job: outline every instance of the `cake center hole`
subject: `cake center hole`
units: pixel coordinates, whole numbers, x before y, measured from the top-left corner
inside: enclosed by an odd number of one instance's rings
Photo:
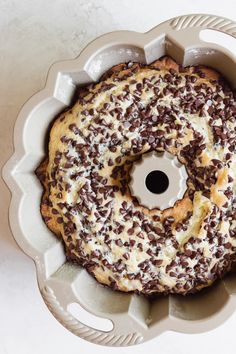
[[[155,171],[151,171],[146,177],[145,183],[148,190],[153,193],[155,194],[159,194],[164,193],[167,189],[169,185],[169,180],[167,175],[163,172],[159,170],[153,170]]]

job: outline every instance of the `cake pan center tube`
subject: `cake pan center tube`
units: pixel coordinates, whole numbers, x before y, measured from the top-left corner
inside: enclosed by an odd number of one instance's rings
[[[186,190],[187,173],[184,165],[179,162],[175,156],[167,152],[157,152],[153,151],[143,155],[141,160],[140,160],[134,164],[131,170],[130,190],[132,195],[136,197],[141,205],[148,207],[149,209],[158,208],[162,210],[169,207],[172,207],[177,200],[182,198]]]

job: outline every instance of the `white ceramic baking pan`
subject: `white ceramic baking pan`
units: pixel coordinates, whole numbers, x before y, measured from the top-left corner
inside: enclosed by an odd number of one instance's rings
[[[236,57],[226,48],[202,41],[198,35],[204,29],[213,29],[236,37],[236,24],[227,19],[210,15],[197,14],[178,17],[164,22],[145,34],[126,31],[110,33],[103,36],[90,43],[76,59],[54,64],[50,69],[45,88],[29,99],[20,112],[14,129],[14,139],[15,153],[3,168],[3,176],[12,194],[12,198],[9,210],[9,220],[13,235],[23,251],[35,261],[39,288],[45,302],[52,313],[65,327],[76,335],[89,341],[103,345],[118,346],[132,345],[146,341],[168,330],[190,333],[202,332],[214,328],[225,320],[236,309],[236,276],[232,274],[214,286],[195,295],[185,297],[181,296],[161,297],[152,301],[140,296],[115,292],[100,285],[83,269],[66,261],[62,244],[47,228],[42,220],[39,209],[42,188],[34,173],[35,169],[44,157],[49,126],[55,116],[62,110],[69,106],[77,86],[97,81],[106,70],[118,63],[129,61],[149,63],[166,54],[171,56],[178,62],[184,65],[205,64],[216,68],[229,80],[232,86],[236,88]],[[91,314],[112,320],[112,330],[97,329],[99,321],[95,321],[94,325],[88,326],[69,312],[68,308],[71,303],[77,303]]]

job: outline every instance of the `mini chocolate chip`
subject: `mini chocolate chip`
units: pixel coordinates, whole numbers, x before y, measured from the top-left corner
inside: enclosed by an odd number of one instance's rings
[[[129,253],[124,253],[123,256],[127,261],[130,257]]]
[[[224,244],[224,248],[226,249],[230,249],[232,246],[233,245],[229,242],[228,242]]]
[[[129,235],[135,234],[134,233],[134,228],[129,228],[131,229],[127,229],[129,230],[127,231]]]
[[[192,251],[188,249],[186,250],[184,251],[186,252],[184,252],[186,256],[191,257],[192,255]]]

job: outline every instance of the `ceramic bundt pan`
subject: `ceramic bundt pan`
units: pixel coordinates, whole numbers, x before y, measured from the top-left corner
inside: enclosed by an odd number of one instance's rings
[[[11,229],[17,242],[24,252],[34,260],[36,265],[39,288],[46,304],[52,313],[65,327],[76,335],[89,341],[103,345],[118,346],[132,345],[146,341],[168,330],[189,333],[204,332],[217,326],[233,313],[236,307],[236,275],[231,275],[207,290],[203,291],[196,295],[184,297],[180,296],[161,297],[153,302],[140,296],[115,292],[98,284],[84,269],[66,262],[62,244],[47,228],[42,219],[39,210],[42,188],[34,173],[35,169],[45,155],[46,138],[50,123],[59,112],[69,105],[77,86],[97,81],[106,70],[118,63],[129,61],[149,63],[166,54],[171,56],[178,62],[184,65],[205,64],[216,68],[229,80],[232,86],[236,88],[236,58],[225,48],[200,40],[199,34],[204,28],[224,32],[236,38],[236,23],[224,18],[210,15],[195,14],[178,17],[164,22],[145,34],[123,31],[106,34],[89,44],[76,59],[54,64],[50,69],[45,88],[28,100],[20,112],[14,129],[14,154],[4,167],[3,176],[12,194],[9,215]],[[76,318],[67,310],[70,303],[78,303],[87,311],[99,317],[110,319],[113,325],[112,330],[106,331],[90,327]]]

